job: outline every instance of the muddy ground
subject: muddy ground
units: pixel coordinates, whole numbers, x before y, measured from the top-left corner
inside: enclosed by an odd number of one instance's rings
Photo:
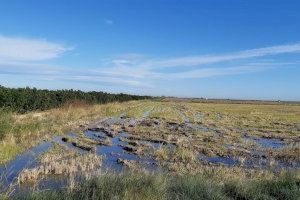
[[[268,122],[266,126],[256,126],[249,120],[248,124],[237,125],[232,122],[234,117],[237,122],[244,120],[231,116],[227,113],[215,112],[209,113],[200,109],[182,104],[171,104],[166,107],[159,105],[149,106],[143,109],[142,116],[136,117],[131,114],[123,113],[117,116],[98,119],[91,123],[81,124],[75,131],[62,136],[56,136],[50,141],[46,141],[31,150],[20,155],[6,166],[0,167],[4,185],[18,184],[20,188],[30,187],[38,182],[43,187],[61,187],[66,181],[65,177],[76,174],[92,174],[100,170],[105,171],[109,170],[121,172],[127,169],[136,170],[143,170],[158,173],[168,172],[187,173],[196,173],[202,166],[242,168],[246,170],[270,170],[275,172],[285,169],[300,169],[300,140],[299,135],[300,125],[294,122],[292,123],[274,121]],[[285,130],[285,134],[279,134]]]

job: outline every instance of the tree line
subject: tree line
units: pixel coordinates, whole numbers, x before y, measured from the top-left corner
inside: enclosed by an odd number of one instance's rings
[[[99,92],[93,91],[89,92],[85,92],[78,90],[53,90],[30,88],[29,87],[23,88],[10,88],[4,87],[0,85],[0,107],[3,108],[18,112],[23,113],[30,111],[39,110],[45,110],[62,106],[68,103],[77,102],[84,102],[90,104],[95,104],[97,103],[102,104],[112,102],[122,102],[126,101],[135,100],[148,99],[152,97],[148,96],[144,96],[124,94],[123,93],[117,94],[112,94],[104,92]]]

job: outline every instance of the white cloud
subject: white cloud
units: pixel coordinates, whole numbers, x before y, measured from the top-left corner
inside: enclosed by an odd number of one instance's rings
[[[268,56],[289,53],[300,53],[300,43],[293,43],[295,44],[281,45],[254,49],[217,55],[195,56],[190,56],[168,59],[150,58],[140,54],[126,54],[111,58],[106,59],[104,63],[108,67],[102,67],[93,71],[97,72],[96,73],[108,76],[147,79],[155,78],[158,79],[177,79],[200,78],[225,75],[256,72],[257,71],[266,70],[276,66],[286,66],[295,64],[295,62],[277,62],[274,59],[265,61],[266,60],[260,59]],[[249,59],[243,64],[234,64],[236,67],[228,66],[221,66],[217,68],[216,67],[212,68],[210,65],[214,63],[218,63],[228,61],[239,61],[243,59]],[[172,70],[167,69],[162,72],[157,72],[157,69],[170,68],[172,67],[182,68],[181,73],[173,73]],[[199,69],[195,70],[189,70],[186,68],[191,66]],[[255,62],[251,59],[256,58]]]
[[[199,78],[203,78],[217,76],[232,75],[246,73],[261,71],[264,70],[272,68],[270,67],[265,67],[247,66],[241,66],[237,67],[217,68],[206,68],[194,70],[178,73],[160,74],[160,78],[169,80],[184,79]]]
[[[171,59],[150,58],[143,55],[134,53],[121,55],[102,60],[102,65],[97,68],[86,67],[82,68],[67,66],[57,66],[42,64],[36,61],[54,58],[59,56],[70,49],[62,45],[41,40],[11,38],[5,37],[0,35],[0,74],[19,75],[31,75],[49,80],[71,81],[76,82],[111,85],[123,87],[142,88],[153,88],[157,81],[188,79],[195,79],[218,76],[232,75],[262,71],[271,69],[275,67],[288,66],[295,64],[295,62],[276,62],[276,58],[265,60],[265,56],[287,53],[296,53],[300,52],[300,43],[261,48],[218,55],[200,56],[190,56]],[[230,65],[212,66],[212,63],[226,62],[224,61],[234,61]],[[180,72],[176,72],[170,67],[178,67]],[[247,59],[246,62],[238,62],[242,59]],[[192,66],[195,68],[186,68]]]
[[[195,56],[191,56],[175,58],[167,59],[153,60],[149,60],[143,64],[144,67],[149,68],[177,67],[196,66],[205,64],[209,64],[227,61],[238,60],[257,57],[261,57],[274,55],[288,53],[300,53],[300,43],[294,43],[296,44],[282,45],[269,47],[253,49],[225,54],[217,55]]]
[[[139,79],[135,77],[130,77],[121,76],[118,74],[108,73],[104,73],[99,70],[95,70],[88,68],[78,68],[63,66],[59,66],[43,64],[33,63],[32,64],[28,63],[19,63],[21,62],[10,63],[0,62],[0,74],[13,75],[21,75],[19,76],[27,75],[31,75],[36,77],[41,80],[62,81],[70,81],[86,83],[91,83],[95,84],[104,83],[107,85],[117,85],[126,87],[143,88],[151,88],[152,85],[145,83]]]
[[[152,88],[152,86],[148,84],[146,84],[140,81],[136,80],[130,80],[122,78],[115,77],[111,77],[96,75],[83,75],[85,76],[79,75],[74,75],[76,76],[71,76],[67,78],[64,79],[69,80],[84,82],[91,83],[108,83],[114,85],[119,85],[133,87],[139,87],[148,88]]]
[[[4,62],[5,61],[9,62],[22,61],[37,61],[46,60],[59,57],[60,56],[67,51],[71,50],[72,48],[66,46],[61,44],[50,42],[46,40],[11,37],[0,35],[0,61]]]

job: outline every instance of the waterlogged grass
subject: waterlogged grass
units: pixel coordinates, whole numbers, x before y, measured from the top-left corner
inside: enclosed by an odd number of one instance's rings
[[[152,118],[157,118],[166,120],[171,122],[175,122],[179,123],[184,121],[184,119],[182,115],[180,115],[180,112],[177,108],[176,110],[176,105],[172,103],[168,103],[160,102],[161,103],[157,104],[153,111],[151,112],[149,116]]]
[[[264,150],[273,159],[293,161],[299,159],[299,143],[297,139],[300,135],[300,106],[280,104],[276,105],[236,104],[213,103],[171,102],[147,101],[134,101],[123,103],[114,103],[103,105],[68,106],[43,112],[35,112],[22,115],[1,111],[0,126],[0,164],[5,164],[19,153],[35,145],[43,140],[50,140],[54,134],[63,134],[69,131],[80,132],[79,126],[88,124],[98,119],[115,116],[125,115],[132,118],[142,118],[145,112],[151,110],[147,120],[160,122],[154,125],[139,125],[131,127],[126,126],[125,130],[131,135],[128,140],[137,141],[144,140],[162,143],[160,147],[152,152],[158,165],[171,172],[164,174],[134,173],[112,174],[101,174],[85,181],[75,184],[67,190],[53,191],[35,191],[21,198],[32,199],[300,199],[300,180],[299,169],[294,172],[260,170],[246,169],[240,166],[231,167],[220,165],[208,165],[200,162],[197,156],[201,154],[208,156],[249,158],[248,150],[253,148],[258,150],[262,150],[260,145],[256,142],[245,138],[245,134],[259,138],[279,138],[281,142],[287,142],[293,144],[280,149],[272,149]],[[41,159],[56,157],[55,149],[42,155]],[[78,136],[83,143],[94,144],[89,140],[85,139],[82,133]],[[187,124],[200,127],[198,130],[188,128]]]
[[[196,160],[196,153],[188,149],[182,148],[179,147],[173,150],[170,149],[165,147],[159,147],[154,153],[155,156],[157,160],[164,161],[170,160],[174,162],[190,163]]]
[[[239,104],[211,103],[173,102],[145,101],[133,101],[122,103],[113,103],[102,105],[93,105],[75,106],[69,105],[62,108],[49,110],[44,112],[34,112],[22,115],[0,110],[0,164],[5,164],[19,153],[34,146],[43,140],[51,139],[54,134],[62,134],[71,131],[76,131],[79,125],[84,125],[97,119],[106,117],[117,116],[124,114],[128,116],[137,118],[142,117],[146,111],[151,110],[149,114],[149,118],[157,118],[166,122],[172,122],[183,123],[186,118],[195,123],[199,123],[204,126],[209,127],[214,127],[223,132],[227,135],[225,141],[218,141],[213,137],[204,138],[207,133],[201,131],[193,133],[199,136],[199,139],[203,138],[201,145],[208,146],[213,148],[217,147],[216,143],[221,142],[230,143],[230,141],[240,142],[241,132],[251,133],[251,135],[262,137],[286,138],[300,136],[300,106],[296,104],[294,105],[287,105],[283,104],[273,105]],[[149,132],[149,130],[141,130],[145,127],[141,127],[140,132]],[[163,133],[165,130],[159,130]]]
[[[221,104],[211,103],[189,103],[188,106],[189,110],[194,110],[194,112],[200,112],[204,113],[203,123],[213,123],[220,126],[224,125],[240,127],[248,127],[260,129],[265,130],[282,130],[288,126],[299,125],[300,113],[300,105],[266,105],[244,104]],[[215,116],[219,113],[222,119],[217,120]],[[296,134],[296,131],[292,132]]]
[[[0,111],[0,165],[5,164],[12,159],[18,154],[36,145],[42,141],[51,139],[56,134],[63,134],[72,131],[76,131],[80,125],[84,125],[89,123],[98,118],[101,118],[113,116],[118,116],[138,106],[142,103],[146,103],[149,101],[130,101],[132,102],[118,103],[111,103],[103,105],[92,105],[76,106],[68,105],[68,106],[43,112],[33,112],[23,115],[5,111]]]
[[[129,200],[133,199],[150,200],[161,200],[182,199],[199,200],[203,199],[207,200],[247,199],[251,200],[258,199],[278,199],[297,200],[300,196],[300,181],[299,174],[293,173],[283,173],[275,177],[262,176],[260,180],[253,178],[238,179],[234,178],[228,178],[223,181],[216,181],[215,175],[208,176],[204,174],[188,175],[164,174],[134,173],[123,173],[121,174],[102,174],[80,183],[75,187],[69,188],[68,190],[52,191],[37,191],[21,197],[14,197],[17,199],[104,199],[109,200],[116,199]]]
[[[128,111],[126,114],[127,117],[134,118],[140,118],[144,116],[145,112],[152,111],[152,110],[155,106],[155,103],[153,102],[148,102],[150,101],[146,102],[145,102],[139,106],[136,107],[129,110]]]

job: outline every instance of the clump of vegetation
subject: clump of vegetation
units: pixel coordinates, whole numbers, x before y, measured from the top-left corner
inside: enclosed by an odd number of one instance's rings
[[[75,154],[70,157],[64,157],[59,159],[53,158],[53,154],[51,153],[46,156],[42,157],[41,164],[37,167],[29,169],[26,169],[21,172],[18,177],[18,183],[28,182],[32,182],[36,181],[42,177],[48,175],[59,175],[63,174],[66,175],[70,175],[79,172],[89,172],[100,167],[102,158],[95,154],[90,153],[88,154]],[[65,152],[60,152],[63,153]]]
[[[12,113],[8,111],[6,111],[2,109],[0,109],[0,141],[4,138],[7,133],[9,133],[12,128],[11,124],[13,120],[12,115]]]

